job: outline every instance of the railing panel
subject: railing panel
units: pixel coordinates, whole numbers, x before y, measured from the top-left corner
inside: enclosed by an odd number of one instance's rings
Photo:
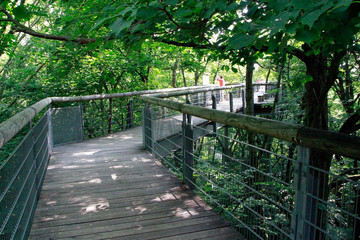
[[[63,144],[68,143],[82,141],[83,139],[82,116],[81,110],[79,106],[75,107],[71,107],[55,108],[51,109],[52,123],[53,140],[54,146]]]
[[[46,171],[47,166],[51,155],[51,150],[53,143],[50,139],[50,118],[51,114],[50,109],[33,129],[33,133],[34,145],[33,147],[34,151],[34,155],[36,162],[36,185],[37,193],[39,196],[41,189],[42,183],[44,179]]]
[[[30,224],[35,208],[35,204],[37,200],[38,191],[44,174],[44,166],[46,166],[50,156],[48,137],[49,128],[48,113],[45,113],[34,128],[32,128],[8,159],[4,162],[0,168],[0,187],[1,191],[0,200],[0,239],[26,239],[30,229]]]
[[[242,115],[231,114],[221,111],[211,110],[211,104],[206,104],[198,93],[179,96],[171,94],[171,98],[162,100],[163,95],[143,97],[146,102],[151,104],[151,125],[147,130],[155,134],[148,134],[150,150],[168,167],[226,218],[233,223],[246,239],[301,239],[305,240],[330,239],[360,239],[360,191],[358,160],[359,138],[304,127],[297,125]],[[331,163],[325,164],[322,159],[317,159],[317,163],[310,163],[308,158],[309,148],[315,148],[334,153]],[[177,115],[163,118],[159,112],[177,111]],[[165,131],[173,128],[175,121],[178,126],[182,126],[182,130]],[[221,98],[214,96],[215,105],[220,106]],[[155,137],[160,135],[156,131],[162,132],[161,138]],[[169,122],[171,126],[163,126]],[[273,94],[266,96],[271,99]],[[196,107],[202,106],[208,109]]]

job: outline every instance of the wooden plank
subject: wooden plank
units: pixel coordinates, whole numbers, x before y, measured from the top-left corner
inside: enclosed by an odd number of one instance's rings
[[[168,214],[168,212],[164,212],[159,214],[152,214],[146,215],[146,219],[140,219],[135,216],[131,219],[130,217],[125,219],[123,218],[118,218],[112,219],[105,221],[100,221],[88,223],[79,224],[75,226],[73,225],[68,225],[52,228],[44,228],[33,232],[33,235],[38,237],[38,239],[42,239],[47,236],[51,233],[53,238],[57,239],[64,238],[75,237],[85,235],[92,235],[100,233],[105,233],[110,232],[115,230],[122,230],[143,227],[149,227],[153,225],[164,224],[172,224],[178,222],[191,217],[193,219],[203,219],[206,217],[216,217],[215,213],[208,211],[204,211],[199,213],[196,215],[192,215],[188,212],[184,212],[178,216]]]
[[[84,209],[91,207],[95,204],[107,203],[115,208],[129,207],[131,206],[148,204],[153,203],[178,201],[184,200],[188,200],[190,197],[189,190],[184,193],[186,194],[172,193],[148,194],[135,197],[125,198],[121,197],[112,199],[96,199],[92,203],[91,201],[87,202],[82,202],[74,204],[62,205],[59,204],[50,206],[39,206],[37,210],[43,217],[56,215],[61,214],[70,214],[78,212],[83,212]],[[205,208],[203,209],[210,210]]]
[[[123,229],[97,233],[95,234],[83,235],[70,238],[61,238],[64,239],[87,239],[91,236],[92,239],[121,239],[126,240],[130,239],[135,240],[141,240],[146,239],[148,240],[174,236],[176,235],[204,230],[210,230],[216,228],[225,227],[229,225],[223,221],[218,219],[214,220],[213,216],[209,217],[194,219],[188,219],[176,222],[160,224],[155,224],[148,226],[143,226],[139,224],[137,228]]]
[[[141,128],[137,128],[121,133],[98,139],[98,142],[93,140],[66,146],[62,146],[55,149],[57,153],[52,157],[50,166],[57,166],[49,171],[44,182],[44,191],[41,193],[29,239],[100,239],[104,238],[137,239],[152,239],[171,237],[198,232],[202,236],[211,236],[206,231],[217,229],[227,229],[224,234],[232,234],[229,224],[219,218],[202,200],[186,187],[163,166],[149,154],[143,151],[136,155],[131,150],[131,156],[125,156],[123,149],[140,149],[142,139],[140,134]],[[93,154],[94,150],[102,154]]]
[[[58,214],[51,216],[41,216],[34,219],[33,228],[34,229],[44,228],[58,226],[78,224],[89,222],[101,221],[103,220],[117,218],[125,218],[144,215],[149,215],[166,212],[172,213],[174,215],[180,214],[186,211],[194,213],[194,215],[205,210],[203,208],[193,204],[185,204],[173,201],[169,203],[162,203],[160,207],[160,203],[154,203],[153,205],[141,206],[128,206],[119,208],[113,207],[107,209],[101,210],[95,209],[95,211],[86,213],[82,212],[75,212],[68,214]]]
[[[231,227],[221,227],[223,228],[218,228],[202,231],[187,233],[170,237],[160,238],[157,240],[181,240],[185,239],[189,240],[194,239],[207,239],[212,240],[219,239],[217,240],[228,239],[234,240],[241,239],[245,239],[240,237],[238,232]]]
[[[169,178],[168,173],[164,174],[163,174],[142,173],[140,176],[140,174],[135,176],[134,175],[132,179],[126,178],[123,177],[125,176],[116,176],[116,180],[115,180],[117,184],[127,184],[141,182],[146,181],[150,181],[158,179],[162,179],[163,181],[167,181]],[[96,186],[100,183],[97,180],[91,179],[87,181],[74,181],[62,183],[60,186],[57,182],[51,183],[50,182],[45,186],[43,188],[44,190],[51,189],[73,188],[78,188]],[[101,178],[101,182],[106,183],[115,181],[112,179],[114,178]]]

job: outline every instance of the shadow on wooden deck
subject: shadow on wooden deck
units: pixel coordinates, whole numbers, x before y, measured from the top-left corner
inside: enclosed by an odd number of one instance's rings
[[[197,196],[187,188],[160,163],[153,159],[151,155],[142,149],[142,141],[141,126],[133,129],[110,135],[102,138],[56,147],[52,155],[31,230],[30,239],[177,239],[241,239],[239,234],[216,214]]]

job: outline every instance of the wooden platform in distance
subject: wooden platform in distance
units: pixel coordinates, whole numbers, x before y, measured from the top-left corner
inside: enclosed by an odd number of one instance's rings
[[[92,140],[56,147],[51,158],[36,212],[29,239],[124,239],[241,239],[239,233],[217,215],[202,200],[186,187],[160,163],[153,159],[151,155],[142,149],[142,139],[141,126],[123,132]]]

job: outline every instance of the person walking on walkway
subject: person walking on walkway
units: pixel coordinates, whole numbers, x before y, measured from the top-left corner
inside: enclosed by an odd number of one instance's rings
[[[220,75],[216,80],[219,82],[219,86],[221,87],[225,86],[225,82],[224,78]],[[223,98],[224,94],[223,96],[223,90],[220,90],[217,95],[220,95],[218,96],[219,98],[218,102],[219,100],[221,103],[224,99],[223,100],[224,96]]]

